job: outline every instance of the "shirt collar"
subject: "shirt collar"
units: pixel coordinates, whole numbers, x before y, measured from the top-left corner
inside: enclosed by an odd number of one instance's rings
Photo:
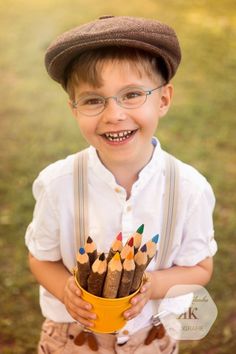
[[[143,178],[144,176],[148,176],[148,175],[152,176],[154,172],[155,173],[158,173],[163,168],[162,159],[162,151],[161,146],[159,140],[155,137],[152,138],[152,143],[154,147],[153,155],[147,165],[141,170],[139,174],[139,178]]]
[[[163,152],[159,140],[155,137],[152,138],[152,143],[155,147],[151,159],[145,167],[140,171],[138,179],[135,183],[136,185],[140,186],[147,183],[147,182],[154,174],[158,174],[162,172],[163,168]],[[98,156],[96,149],[92,145],[89,148],[89,168],[93,170],[96,175],[100,178],[106,183],[113,187],[117,186],[117,183],[113,175],[102,163]]]

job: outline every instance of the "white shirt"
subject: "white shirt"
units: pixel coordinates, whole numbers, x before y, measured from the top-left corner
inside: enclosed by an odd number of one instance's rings
[[[99,252],[108,252],[111,245],[117,234],[122,231],[124,244],[141,224],[145,225],[142,241],[143,244],[159,233],[161,238],[163,198],[165,184],[165,165],[164,154],[157,139],[153,138],[153,142],[156,146],[151,160],[140,173],[137,181],[133,184],[130,198],[126,201],[126,190],[117,184],[113,175],[101,162],[94,148],[89,146],[88,178],[89,212],[89,234],[96,244]],[[36,202],[33,219],[26,232],[26,244],[33,256],[40,260],[57,261],[61,259],[66,267],[71,270],[75,263],[76,250],[74,248],[74,214],[73,167],[75,155],[70,155],[66,159],[55,162],[43,170],[33,184],[33,192]],[[214,237],[212,214],[215,203],[214,195],[210,185],[203,176],[192,167],[178,160],[180,175],[180,181],[179,202],[181,206],[178,211],[174,240],[168,266],[176,265],[185,266],[193,266],[207,257],[215,254],[217,247]],[[44,316],[57,322],[73,322],[64,305],[40,285],[40,305]],[[125,329],[132,333],[146,326],[150,320],[152,313],[151,300],[145,307],[140,315],[133,320],[127,322]],[[151,271],[155,269],[155,263],[154,258],[147,268]]]

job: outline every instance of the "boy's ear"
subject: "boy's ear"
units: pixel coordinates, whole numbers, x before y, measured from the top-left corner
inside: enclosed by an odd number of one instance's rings
[[[163,87],[161,91],[161,100],[159,109],[160,117],[163,117],[167,113],[169,109],[171,104],[174,91],[173,85],[169,83]]]
[[[77,116],[77,111],[73,104],[74,103],[70,100],[68,100],[68,105],[75,119]]]

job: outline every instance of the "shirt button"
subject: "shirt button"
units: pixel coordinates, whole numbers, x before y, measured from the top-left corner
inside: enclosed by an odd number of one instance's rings
[[[121,191],[121,189],[117,187],[116,186],[115,191],[116,193],[120,193]]]
[[[122,334],[125,335],[129,335],[129,331],[127,330],[123,330]]]
[[[133,207],[129,206],[126,208],[127,212],[129,212],[133,209],[131,208]]]

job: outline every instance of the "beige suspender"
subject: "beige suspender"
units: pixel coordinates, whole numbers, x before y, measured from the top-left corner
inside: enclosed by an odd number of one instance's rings
[[[163,218],[159,249],[158,253],[156,269],[163,269],[167,267],[167,263],[171,250],[173,242],[174,235],[176,223],[176,218],[178,203],[179,179],[179,172],[176,159],[171,155],[165,152],[166,168],[165,188],[164,201]]]
[[[88,161],[87,150],[80,151],[82,152],[77,153],[75,158],[74,165],[74,177],[73,175],[74,183],[74,204],[75,236],[75,247],[76,253],[81,246],[85,244],[85,239],[88,235],[88,227],[89,223],[88,216],[88,192],[87,161]]]
[[[165,152],[166,166],[166,182],[164,200],[163,219],[159,250],[157,260],[157,269],[161,269],[165,268],[172,246],[176,221],[177,206],[178,200],[178,186],[179,176],[177,162],[173,156]],[[75,219],[75,248],[76,252],[85,242],[85,239],[88,235],[88,192],[87,169],[87,150],[83,150],[76,155],[74,167],[74,201],[75,209],[74,207]]]

